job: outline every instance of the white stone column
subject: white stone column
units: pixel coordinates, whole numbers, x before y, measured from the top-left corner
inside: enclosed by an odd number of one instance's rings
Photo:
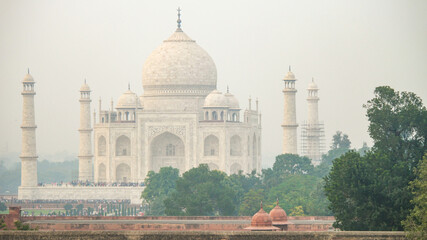
[[[80,94],[81,96],[79,101],[80,103],[80,123],[79,134],[80,138],[79,151],[79,180],[84,181],[93,181],[93,177],[92,146],[91,136],[92,132],[91,123],[90,105],[91,101],[90,96],[90,89],[85,80],[85,82],[80,89]]]
[[[295,82],[296,80],[294,75],[289,68],[289,71],[283,80],[285,84],[285,88],[283,89],[284,97],[284,117],[282,126],[283,130],[283,149],[282,153],[284,154],[289,153],[293,154],[297,154],[297,129],[298,125],[296,121],[296,94],[297,90],[295,88]]]
[[[21,160],[21,187],[35,187],[38,185],[37,174],[37,157],[38,159],[36,148],[36,128],[35,121],[34,98],[35,92],[34,87],[35,83],[32,77],[28,72],[22,83],[23,83],[23,89],[22,93],[23,99],[23,115],[21,128],[22,130],[22,151],[20,156]]]

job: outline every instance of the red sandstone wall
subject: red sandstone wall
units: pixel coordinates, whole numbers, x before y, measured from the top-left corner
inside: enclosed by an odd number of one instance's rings
[[[13,224],[17,221],[21,221],[21,217],[20,214],[21,210],[20,207],[15,207],[11,206],[10,208],[9,206],[9,214],[0,214],[0,218],[4,220],[6,225],[8,229],[16,229],[15,224]]]

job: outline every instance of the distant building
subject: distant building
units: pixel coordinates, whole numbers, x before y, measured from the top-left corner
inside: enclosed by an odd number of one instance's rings
[[[254,110],[251,99],[242,117],[239,101],[227,90],[224,94],[217,90],[217,72],[215,64],[209,54],[182,31],[180,15],[178,11],[178,27],[174,33],[152,52],[143,66],[142,83],[144,91],[140,97],[129,88],[120,96],[115,107],[112,100],[108,110],[103,110],[99,99],[98,116],[93,112],[93,125],[92,129],[90,87],[86,82],[80,87],[80,110],[79,180],[100,183],[143,182],[149,171],[158,171],[162,167],[170,166],[180,169],[180,174],[200,164],[206,164],[212,169],[220,170],[229,174],[242,172],[261,171],[261,115],[258,108],[258,99]],[[23,122],[22,126],[23,142],[21,158],[22,164],[22,180],[18,195],[18,199],[131,199],[138,202],[142,188],[98,187],[37,186],[37,162],[34,108],[34,81],[29,72],[23,82]]]

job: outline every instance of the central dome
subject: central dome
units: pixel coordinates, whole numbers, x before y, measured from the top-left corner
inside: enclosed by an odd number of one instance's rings
[[[216,88],[217,78],[217,73],[215,64],[209,54],[198,45],[195,41],[190,38],[179,28],[156,49],[150,55],[145,62],[143,68],[142,82],[145,94],[150,95],[160,95],[173,93],[177,93],[206,95]]]

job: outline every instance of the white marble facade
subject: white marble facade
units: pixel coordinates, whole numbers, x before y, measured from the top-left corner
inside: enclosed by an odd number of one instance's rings
[[[94,127],[94,172],[93,181],[98,182],[142,182],[150,170],[157,171],[162,167],[171,166],[179,169],[181,174],[188,170],[201,164],[207,164],[212,169],[220,170],[230,174],[241,170],[245,173],[261,170],[261,116],[258,110],[258,100],[254,110],[250,107],[241,114],[239,102],[228,90],[224,94],[217,90],[217,74],[215,64],[211,58],[195,41],[191,39],[179,28],[152,53],[144,64],[142,77],[143,93],[140,97],[129,89],[119,98],[115,107],[112,101],[108,111],[102,109],[100,99]]]

